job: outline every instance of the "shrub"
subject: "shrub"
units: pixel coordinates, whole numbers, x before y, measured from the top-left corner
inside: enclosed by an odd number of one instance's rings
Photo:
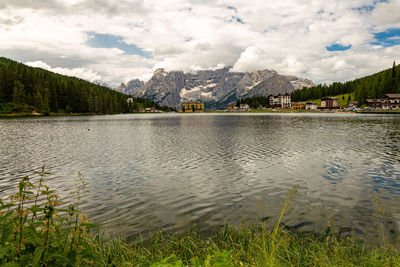
[[[95,226],[88,223],[84,215],[72,204],[66,209],[61,208],[61,202],[58,195],[42,182],[46,174],[44,166],[40,172],[36,172],[40,178],[37,185],[33,184],[28,176],[24,177],[18,184],[18,190],[16,194],[9,196],[7,204],[0,200],[0,253],[1,265],[5,265],[13,263],[24,266],[32,265],[33,266],[73,266],[94,263],[98,255],[96,243],[92,239],[90,235],[90,229]],[[78,200],[78,206],[81,192],[85,185],[83,182],[76,192]]]

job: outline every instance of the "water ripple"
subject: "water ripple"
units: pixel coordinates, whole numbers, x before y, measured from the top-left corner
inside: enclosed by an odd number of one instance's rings
[[[380,221],[375,199],[380,199],[393,219],[396,228],[400,221],[400,208],[398,204],[400,192],[400,117],[392,116],[339,115],[333,114],[163,114],[17,119],[0,120],[0,193],[2,198],[14,192],[19,179],[45,164],[52,174],[47,177],[46,183],[57,190],[67,204],[75,201],[71,194],[77,173],[82,172],[89,183],[89,192],[82,200],[81,207],[93,221],[111,233],[132,238],[141,233],[145,235],[158,228],[170,231],[184,231],[196,224],[203,233],[211,233],[226,222],[238,224],[243,222],[250,223],[267,218],[269,224],[279,214],[281,205],[289,189],[299,184],[299,191],[292,204],[292,211],[287,214],[287,221],[293,220],[287,228],[308,231],[324,231],[333,219],[343,234],[374,238],[376,226]]]

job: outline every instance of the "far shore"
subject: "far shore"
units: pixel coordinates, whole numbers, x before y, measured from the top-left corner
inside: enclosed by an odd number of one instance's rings
[[[97,115],[103,115],[105,114],[87,113],[47,113],[49,114],[41,113],[3,113],[5,114],[0,114],[0,118],[5,118],[24,117],[47,117],[66,116],[78,116]]]
[[[35,117],[51,117],[74,116],[83,116],[106,115],[131,114],[153,114],[172,113],[185,114],[218,113],[234,114],[241,113],[239,114],[264,113],[310,113],[331,114],[335,113],[336,114],[400,114],[400,110],[386,110],[364,111],[347,111],[329,110],[325,111],[315,110],[301,110],[285,109],[277,110],[263,109],[261,110],[235,111],[227,111],[221,110],[198,112],[156,112],[145,112],[123,113],[112,113],[108,114],[94,113],[35,113],[10,113],[0,114],[0,118],[12,118]]]

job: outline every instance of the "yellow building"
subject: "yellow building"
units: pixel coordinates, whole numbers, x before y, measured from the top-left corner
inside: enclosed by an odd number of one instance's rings
[[[204,103],[202,102],[190,102],[188,103],[182,103],[182,108],[181,106],[180,112],[203,112],[204,110]]]
[[[296,103],[292,105],[292,108],[296,110],[303,109],[305,109],[305,103],[300,102],[296,102]]]

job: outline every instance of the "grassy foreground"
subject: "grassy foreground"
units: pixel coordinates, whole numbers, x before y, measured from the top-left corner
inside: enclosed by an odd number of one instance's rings
[[[269,231],[264,224],[238,228],[227,225],[211,238],[203,238],[196,232],[191,231],[184,234],[169,235],[159,232],[145,242],[140,240],[135,244],[128,244],[122,239],[113,239],[106,242],[101,238],[95,226],[87,222],[85,216],[79,210],[79,201],[85,191],[85,183],[81,178],[77,185],[77,189],[73,192],[76,198],[76,204],[63,208],[58,196],[44,184],[45,171],[43,167],[37,174],[37,185],[33,184],[30,177],[24,177],[18,186],[18,191],[4,201],[0,201],[0,266],[7,266],[400,266],[400,253],[398,247],[390,246],[371,248],[348,238],[342,239],[333,234],[298,233],[286,232],[280,222],[295,191],[290,191],[283,205],[282,212],[276,226]]]

